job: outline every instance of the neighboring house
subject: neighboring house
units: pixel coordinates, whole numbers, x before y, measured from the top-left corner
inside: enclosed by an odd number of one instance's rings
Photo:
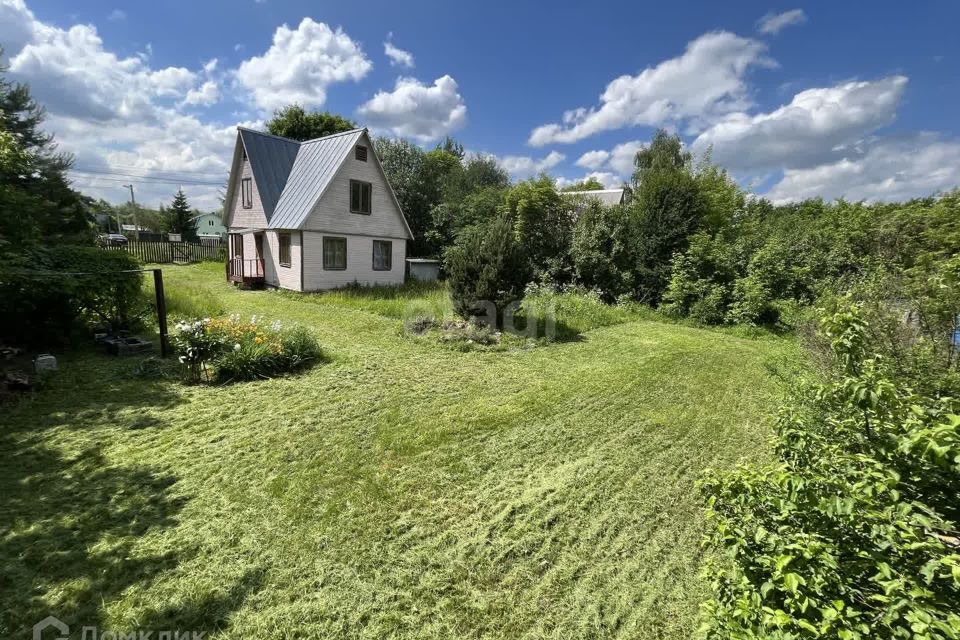
[[[619,189],[595,190],[571,191],[562,191],[561,195],[572,197],[576,196],[598,200],[603,206],[612,206],[624,203],[624,197],[625,189]]]
[[[207,238],[225,238],[228,229],[224,226],[221,214],[217,213],[204,213],[198,215],[190,220],[196,224],[197,236],[202,239]]]
[[[235,282],[269,285],[299,291],[328,289],[353,284],[401,284],[404,280],[407,241],[414,238],[378,159],[366,129],[358,129],[303,142],[296,141],[239,127],[224,207],[229,243],[228,278]]]

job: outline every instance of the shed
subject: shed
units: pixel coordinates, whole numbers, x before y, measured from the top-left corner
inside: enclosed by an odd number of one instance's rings
[[[425,282],[430,282],[438,280],[440,261],[435,259],[413,258],[409,258],[405,261],[408,263],[409,274],[412,279]]]

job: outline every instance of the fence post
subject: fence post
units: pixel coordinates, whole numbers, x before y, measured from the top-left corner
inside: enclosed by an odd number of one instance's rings
[[[167,358],[168,352],[167,318],[162,273],[161,269],[153,269],[157,310],[160,339],[160,347],[161,357]]]

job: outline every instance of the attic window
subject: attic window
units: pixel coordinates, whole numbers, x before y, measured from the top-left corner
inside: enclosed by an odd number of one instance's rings
[[[364,162],[368,161],[367,160],[367,146],[357,145],[355,148],[355,156],[356,160]]]
[[[356,213],[367,214],[371,214],[371,197],[372,187],[371,183],[358,181],[354,180],[350,180],[350,211]]]
[[[243,178],[241,181],[242,205],[243,208],[248,209],[252,208],[252,178]]]

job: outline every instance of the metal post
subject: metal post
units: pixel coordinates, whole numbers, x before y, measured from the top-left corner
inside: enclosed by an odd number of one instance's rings
[[[158,320],[160,337],[161,358],[167,357],[168,351],[167,317],[163,284],[162,269],[153,269]]]

